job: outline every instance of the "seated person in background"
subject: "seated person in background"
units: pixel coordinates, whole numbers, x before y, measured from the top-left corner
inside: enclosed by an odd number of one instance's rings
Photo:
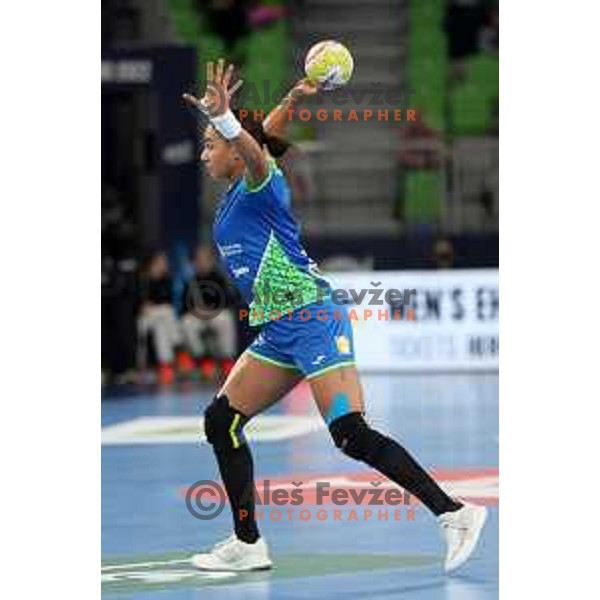
[[[440,269],[451,269],[454,265],[454,250],[451,240],[444,238],[440,238],[435,243],[433,248],[434,264],[435,268]]]
[[[415,113],[415,121],[407,122],[400,128],[401,136],[401,149],[399,155],[400,162],[402,166],[410,169],[437,169],[443,164],[445,157],[445,151],[443,139],[440,133],[425,123],[423,119],[423,110],[419,107]]]
[[[176,354],[180,370],[189,371],[193,366],[189,355],[182,351],[183,338],[180,325],[172,303],[172,280],[170,276],[166,254],[158,253],[151,258],[142,287],[142,300],[140,313],[138,317],[138,331],[144,343],[149,334],[153,336],[158,362],[158,379],[161,384],[168,384],[173,382],[175,376],[174,365]]]
[[[494,5],[489,8],[486,19],[486,25],[480,30],[479,37],[479,44],[482,51],[492,54],[497,54],[499,50],[499,12],[498,5]]]
[[[232,368],[237,348],[235,315],[232,309],[234,303],[230,286],[227,280],[216,268],[213,254],[210,246],[200,246],[196,252],[194,260],[195,272],[193,276],[186,284],[184,292],[184,313],[181,320],[186,345],[199,366],[203,375],[211,378],[215,371],[215,360],[219,362],[225,376]]]

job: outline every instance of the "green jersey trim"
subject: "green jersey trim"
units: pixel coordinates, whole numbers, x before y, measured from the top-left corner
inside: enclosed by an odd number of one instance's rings
[[[263,323],[281,318],[285,314],[324,299],[329,295],[329,290],[311,273],[303,270],[291,261],[284,248],[271,230],[257,273],[254,283],[253,300],[250,305],[249,322],[252,327]]]
[[[260,183],[256,184],[256,187],[252,187],[252,186],[245,176],[244,178],[246,185],[246,191],[249,193],[257,193],[263,190],[270,182],[274,174],[277,169],[276,164],[274,160],[270,159],[268,162],[268,173],[265,179]]]

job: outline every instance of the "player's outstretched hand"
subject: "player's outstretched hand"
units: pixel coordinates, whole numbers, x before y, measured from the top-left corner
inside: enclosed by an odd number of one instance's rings
[[[225,68],[225,60],[221,58],[217,61],[216,70],[213,62],[208,62],[206,66],[206,90],[201,100],[190,94],[183,94],[184,101],[192,108],[202,111],[211,118],[224,114],[230,107],[230,101],[231,97],[241,86],[244,81],[238,80],[232,87],[231,84],[235,66],[231,64]]]

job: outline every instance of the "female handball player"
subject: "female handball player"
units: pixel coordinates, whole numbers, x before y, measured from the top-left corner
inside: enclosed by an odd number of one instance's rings
[[[208,117],[209,123],[203,132],[202,161],[211,178],[228,180],[229,187],[216,210],[213,228],[214,241],[231,277],[249,305],[250,325],[261,326],[259,335],[237,361],[228,378],[204,413],[206,437],[213,448],[233,515],[234,533],[207,553],[194,555],[192,562],[199,569],[214,571],[247,571],[271,568],[272,564],[266,543],[257,527],[253,494],[253,459],[243,433],[244,426],[254,416],[274,404],[302,380],[306,379],[333,441],[343,453],[374,468],[420,500],[438,519],[446,546],[445,571],[461,566],[473,552],[486,518],[486,508],[467,504],[448,496],[402,445],[371,427],[365,419],[362,387],[354,360],[353,332],[344,307],[334,303],[328,293],[331,287],[300,244],[299,227],[291,211],[289,184],[273,159],[284,152],[288,145],[283,138],[287,112],[301,99],[318,91],[318,86],[303,79],[259,127],[244,128],[230,107],[234,66],[221,59],[215,64],[206,64],[207,88],[202,100],[184,93],[185,102]]]

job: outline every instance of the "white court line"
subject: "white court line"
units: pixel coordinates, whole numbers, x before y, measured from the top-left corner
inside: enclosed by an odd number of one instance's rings
[[[143,567],[150,567],[156,565],[175,564],[184,563],[191,564],[191,557],[188,559],[176,559],[165,561],[156,561],[143,563],[139,563],[119,564],[102,566],[101,569],[102,571],[106,571],[118,569],[125,569]]]
[[[148,417],[139,417],[115,424],[108,425],[102,428],[102,445],[160,444],[197,443],[205,440],[203,420],[196,416],[150,416]],[[314,415],[258,415],[249,425],[246,429],[246,434],[249,439],[261,442],[269,442],[287,440],[306,435],[325,428],[325,424],[321,417]]]

